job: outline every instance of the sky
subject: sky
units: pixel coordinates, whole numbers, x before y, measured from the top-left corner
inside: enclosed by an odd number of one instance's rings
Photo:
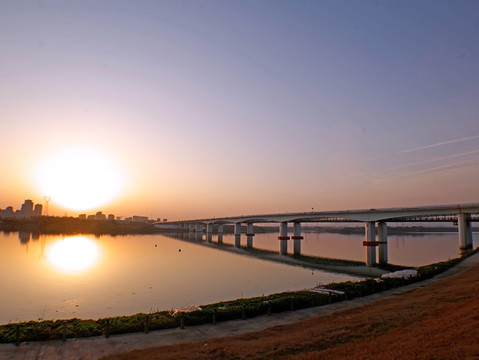
[[[26,198],[42,204],[45,196],[53,196],[49,203],[50,215],[73,215],[101,211],[119,216],[143,215],[151,218],[186,219],[254,214],[466,203],[479,202],[479,2],[474,0],[372,1],[361,0],[273,1],[187,1],[120,0],[50,1],[0,0],[0,144],[2,174],[0,178],[0,209],[10,205],[18,209]],[[65,191],[85,199],[90,193],[96,198],[113,191],[109,199],[85,209],[73,208],[50,192],[69,183]],[[44,165],[61,156],[70,158],[70,165]],[[79,160],[70,154],[78,148],[91,155]],[[80,167],[79,183],[61,176],[73,173]],[[89,168],[98,159],[107,159]]]

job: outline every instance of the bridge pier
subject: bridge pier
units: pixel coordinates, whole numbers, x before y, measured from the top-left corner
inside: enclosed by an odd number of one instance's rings
[[[220,224],[218,226],[218,242],[219,244],[223,243],[223,226],[224,225]]]
[[[195,241],[200,241],[202,240],[203,232],[203,228],[204,230],[203,224],[199,223],[195,223],[194,228]]]
[[[280,225],[280,229],[278,238],[280,242],[280,254],[282,255],[286,255],[287,253],[288,240],[290,239],[288,235],[288,223],[286,222],[281,222]]]
[[[295,221],[294,224],[294,234],[292,237],[292,238],[294,241],[294,255],[300,255],[301,253],[301,241],[303,240],[303,236],[301,236],[301,223],[297,221]]]
[[[195,228],[194,229],[194,225],[193,223],[189,223],[188,225],[188,229],[191,234],[193,232]]]
[[[469,214],[460,213],[462,214],[458,214],[459,239],[459,245],[460,251],[471,250],[473,246],[472,227],[471,227]]]
[[[206,227],[207,242],[211,243],[212,241],[213,224],[214,223],[208,223]]]
[[[235,246],[236,248],[240,248],[241,246],[241,223],[239,222],[240,223],[235,223],[234,227],[235,241]]]
[[[375,222],[366,222],[365,225],[365,241],[363,242],[363,246],[365,246],[366,250],[366,265],[368,266],[372,266],[376,264],[376,249],[377,243],[375,240],[376,235],[375,232]]]
[[[387,264],[388,262],[388,254],[387,233],[387,224],[384,222],[378,222],[377,225],[378,231],[377,235],[378,245],[379,264]]]
[[[246,234],[247,238],[247,248],[253,248],[253,237],[255,236],[254,231],[253,223],[248,223],[247,226]]]

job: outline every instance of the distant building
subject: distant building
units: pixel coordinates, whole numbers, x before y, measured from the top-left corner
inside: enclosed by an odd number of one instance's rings
[[[106,218],[105,214],[104,214],[100,211],[98,212],[97,212],[95,216],[96,220],[106,220]]]
[[[136,215],[132,217],[132,221],[134,222],[147,223],[148,221],[148,217],[142,216],[136,216]]]
[[[163,222],[167,222],[168,221],[166,217],[165,219],[164,217]]]
[[[181,229],[178,224],[173,224],[175,223],[166,224],[158,223],[154,225],[156,228],[163,229],[173,230],[177,230]]]
[[[35,204],[33,212],[33,216],[42,216],[43,206],[42,204]]]
[[[87,216],[86,214],[79,214],[78,218],[81,220],[86,220]]]
[[[87,220],[96,220],[96,216],[94,215],[88,215],[87,218]]]
[[[43,204],[34,204],[32,200],[26,199],[19,210],[14,211],[13,207],[11,206],[6,207],[4,210],[0,209],[0,217],[5,218],[30,218],[33,216],[42,216],[43,210]]]
[[[107,218],[109,222],[110,221],[114,221],[115,219],[115,218],[114,214],[109,214]]]
[[[27,199],[22,205],[20,211],[22,216],[23,215],[25,217],[31,217],[33,214],[33,205],[34,205],[32,200]]]
[[[120,216],[117,216],[116,219],[116,221],[121,221],[122,220]]]
[[[12,206],[9,206],[4,209],[5,210],[0,210],[0,217],[7,218],[11,218],[15,216]]]

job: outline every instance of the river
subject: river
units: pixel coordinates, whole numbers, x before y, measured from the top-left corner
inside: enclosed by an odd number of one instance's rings
[[[92,235],[70,236],[34,235],[27,233],[0,233],[0,305],[0,324],[31,320],[78,318],[96,318],[178,308],[193,304],[198,305],[239,298],[266,295],[280,291],[306,289],[322,284],[357,279],[353,276],[281,264],[241,255],[162,235],[101,236],[97,237]],[[389,236],[389,258],[391,263],[412,266],[421,265],[456,257],[458,253],[458,242],[456,233],[414,236]],[[364,261],[363,236],[322,233],[303,233],[302,254],[307,255]],[[254,239],[254,247],[278,252],[277,234],[257,234]],[[234,244],[234,235],[224,235],[224,244]],[[292,253],[292,241],[288,250]],[[243,235],[242,244],[247,242]],[[215,235],[212,242],[218,241]]]

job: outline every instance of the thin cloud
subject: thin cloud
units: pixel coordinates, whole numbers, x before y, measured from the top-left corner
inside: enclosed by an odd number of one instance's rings
[[[380,182],[387,179],[404,177],[417,175],[463,168],[479,165],[479,162],[477,158],[472,158],[455,161],[440,165],[426,167],[419,169],[411,169],[404,171],[400,171],[418,165],[422,165],[434,162],[453,159],[458,157],[471,155],[479,153],[479,150],[477,149],[472,151],[460,153],[428,160],[420,161],[396,167],[383,168],[378,171],[371,170],[373,171],[362,172],[353,176],[352,175],[337,177],[336,180],[340,181],[344,181],[349,184],[366,182],[367,181]],[[400,170],[394,172],[393,170]]]
[[[402,169],[419,165],[428,164],[428,163],[441,161],[459,157],[466,156],[479,153],[479,149],[471,151],[440,157],[419,161],[414,162],[399,166],[385,168],[384,170],[395,170]]]
[[[444,170],[455,169],[463,168],[478,165],[478,163],[477,159],[471,159],[467,160],[463,160],[438,166],[412,171],[408,173],[405,173],[405,175],[436,172]]]
[[[425,174],[444,171],[447,171],[475,166],[479,165],[478,159],[468,159],[437,166],[422,169],[412,170],[407,172],[403,172],[388,174],[382,175],[384,176],[377,177],[372,180],[376,181],[380,181],[391,178],[410,177],[414,175]]]
[[[479,135],[475,135],[477,136],[468,137],[457,139],[450,140],[433,144],[403,150],[398,152],[398,154],[400,154],[418,151],[427,149],[441,146],[456,143],[463,142],[476,139],[479,139]]]

